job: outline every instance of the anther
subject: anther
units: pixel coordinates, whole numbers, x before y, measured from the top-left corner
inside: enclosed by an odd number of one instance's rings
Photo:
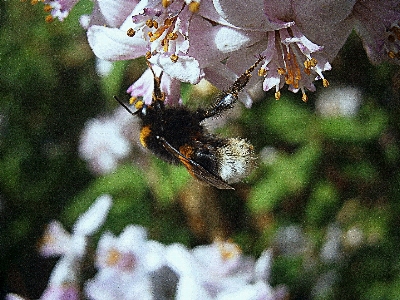
[[[154,26],[153,21],[152,19],[148,19],[148,21],[147,19],[145,23],[146,25],[147,26],[150,28],[152,28]]]
[[[129,28],[127,31],[127,35],[130,37],[133,37],[135,34],[136,33],[134,29],[133,28]]]
[[[54,19],[51,15],[47,15],[45,18],[45,22],[48,23],[50,23],[54,21]]]
[[[162,5],[165,9],[167,7],[171,4],[171,0],[162,0]]]
[[[189,5],[188,7],[191,12],[194,13],[198,12],[200,5],[200,3],[195,1],[192,1]]]
[[[389,51],[388,54],[389,58],[393,59],[396,58],[396,54],[392,51]]]
[[[131,98],[130,96],[129,103],[130,105],[134,104],[137,100],[137,97],[132,96]]]
[[[258,71],[258,76],[263,76],[267,75],[267,70],[264,68],[260,68]]]
[[[305,93],[304,91],[302,95],[302,100],[303,102],[307,102],[308,101],[308,97]]]
[[[170,57],[171,61],[175,63],[176,62],[178,61],[178,55],[174,54],[173,53]]]
[[[167,38],[170,40],[176,40],[178,38],[178,34],[175,32],[171,32],[167,34]]]
[[[279,75],[285,75],[286,74],[286,70],[283,68],[278,68],[277,71]]]
[[[44,11],[48,13],[52,11],[50,10],[54,9],[50,6],[52,5],[46,4],[45,4],[43,8]]]

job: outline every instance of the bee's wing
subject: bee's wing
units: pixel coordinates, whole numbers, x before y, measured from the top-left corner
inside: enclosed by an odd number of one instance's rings
[[[191,175],[219,189],[234,189],[234,188],[219,178],[208,171],[200,165],[194,161],[188,158],[181,153],[169,143],[162,137],[158,137],[162,144],[165,149],[170,153],[180,160],[182,163],[188,170]]]

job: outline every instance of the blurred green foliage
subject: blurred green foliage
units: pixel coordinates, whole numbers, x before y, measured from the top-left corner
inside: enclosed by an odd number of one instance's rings
[[[239,118],[227,124],[253,143],[258,153],[271,146],[275,151],[272,160],[260,160],[258,167],[246,181],[235,186],[236,191],[219,191],[203,187],[190,177],[183,166],[171,166],[143,152],[133,154],[144,164],[123,163],[114,173],[96,178],[89,172],[86,163],[78,157],[77,148],[80,134],[86,121],[116,107],[111,95],[123,95],[125,90],[146,68],[142,59],[131,64],[119,62],[109,76],[101,78],[95,72],[95,59],[87,43],[84,30],[80,28],[77,18],[83,11],[90,11],[90,1],[80,3],[64,23],[57,22],[46,24],[40,6],[32,6],[26,2],[3,1],[0,5],[1,20],[0,59],[1,66],[0,79],[0,272],[6,275],[1,286],[1,296],[10,291],[34,298],[39,297],[46,284],[52,265],[37,256],[36,245],[46,223],[53,219],[59,219],[69,228],[100,194],[107,193],[113,195],[114,203],[104,228],[117,234],[128,224],[140,224],[148,229],[150,237],[167,244],[177,242],[192,246],[210,241],[217,236],[229,237],[239,244],[245,253],[257,255],[265,248],[272,247],[275,254],[271,277],[272,284],[287,284],[292,299],[398,299],[400,294],[400,241],[399,102],[399,67],[386,65],[371,66],[358,39],[352,36],[333,64],[333,70],[326,75],[333,85],[348,84],[361,89],[364,98],[359,113],[353,117],[322,117],[315,113],[315,94],[309,93],[309,103],[302,103],[299,95],[284,91],[281,101],[275,101],[271,93],[247,110],[243,109]],[[331,226],[340,229],[339,246],[334,259],[323,259],[321,254]],[[289,246],[283,248],[279,232],[288,227],[299,228],[300,236],[286,238]],[[190,87],[185,85],[183,91],[184,100],[190,106]]]

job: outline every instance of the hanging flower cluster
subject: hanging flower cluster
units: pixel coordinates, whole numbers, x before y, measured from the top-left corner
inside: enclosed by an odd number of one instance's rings
[[[144,56],[154,65],[162,69],[169,79],[163,87],[175,95],[179,94],[177,81],[197,84],[203,77],[219,88],[224,88],[252,64],[257,56],[264,56],[265,60],[258,73],[249,85],[249,89],[262,79],[264,91],[274,90],[276,99],[280,98],[282,87],[286,85],[293,92],[301,91],[303,101],[307,100],[306,90],[315,91],[314,81],[321,80],[324,87],[330,85],[322,73],[331,69],[330,63],[343,45],[353,29],[358,33],[372,62],[377,63],[387,59],[398,63],[400,59],[400,5],[398,1],[370,0],[319,0],[315,1],[279,0],[252,0],[248,1],[234,0],[126,0],[119,1],[104,0],[95,0],[93,12],[90,16],[81,16],[81,24],[86,28],[89,43],[98,58],[109,61],[126,60]],[[78,0],[45,0],[45,10],[49,12],[48,21],[65,18]],[[249,107],[253,101],[246,91],[241,96],[241,101]],[[133,95],[138,95],[133,86],[128,91]],[[172,98],[175,102],[179,102],[179,97]],[[141,90],[143,95],[150,92]]]

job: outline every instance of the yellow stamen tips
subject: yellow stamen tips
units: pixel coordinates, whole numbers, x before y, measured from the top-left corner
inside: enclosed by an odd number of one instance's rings
[[[197,13],[199,9],[200,5],[200,3],[195,1],[192,1],[189,5],[188,7],[191,12],[193,13]]]
[[[155,29],[158,29],[158,22],[154,20],[153,20],[152,24]]]
[[[51,5],[47,4],[45,4],[43,8],[45,12],[50,13],[52,9]]]
[[[307,102],[308,100],[308,96],[303,92],[302,96],[302,100],[303,102]]]
[[[171,0],[162,0],[162,4],[164,8],[168,7],[172,2]]]
[[[138,110],[142,109],[143,105],[144,105],[143,101],[139,100],[141,101],[137,101],[135,104],[135,108]],[[136,102],[136,99],[137,98],[133,97],[130,99],[135,98],[135,100]]]
[[[278,68],[277,71],[279,75],[285,75],[286,74],[286,70],[283,68]]]
[[[168,32],[167,38],[170,40],[176,40],[178,38],[178,34],[175,32],[170,32],[169,34]]]
[[[166,26],[170,26],[176,21],[177,17],[171,17],[173,18],[169,18],[165,19],[164,24]]]
[[[147,27],[151,28],[155,25],[153,25],[153,20],[152,19],[148,19],[145,24],[147,25],[145,26],[149,26]]]
[[[281,96],[281,92],[280,91],[276,91],[278,92],[275,92],[275,99],[278,100],[279,100]]]
[[[389,58],[393,59],[396,58],[396,54],[392,51],[389,51],[388,54]]]
[[[149,59],[153,56],[152,55],[150,51],[147,51],[145,55],[146,60],[147,59]]]
[[[168,48],[169,42],[167,38],[166,38],[162,40],[161,45],[163,46],[163,50],[164,52],[168,52]]]
[[[329,81],[327,79],[323,78],[322,83],[323,83],[323,87],[328,87],[329,85]]]
[[[291,85],[296,89],[299,88],[299,82],[301,78],[301,72],[297,61],[295,56],[294,55],[292,59],[292,54],[289,52],[284,53],[286,54],[284,58],[286,64],[287,72],[285,76],[285,80],[286,84]]]
[[[132,96],[131,98],[130,96],[129,103],[130,105],[134,104],[137,100],[137,97]]]
[[[176,61],[177,63],[178,58],[179,57],[175,54],[172,54],[170,57],[171,61],[175,63]]]
[[[127,31],[127,35],[130,37],[133,37],[135,34],[136,33],[134,29],[133,28],[129,28]]]
[[[308,75],[312,74],[311,73],[311,68],[315,67],[317,64],[318,63],[316,59],[314,58],[310,58],[312,59],[306,59],[308,60],[304,61],[304,68],[305,66],[304,72]]]
[[[258,71],[258,76],[266,76],[267,74],[267,70],[264,68],[260,68]]]
[[[48,23],[50,23],[54,21],[54,19],[51,15],[47,15],[45,18],[45,22]]]
[[[312,59],[306,59],[308,60],[304,61],[304,67],[307,69],[311,69],[311,68],[316,66],[318,62],[317,61],[315,58],[310,58]]]
[[[31,2],[31,5],[35,5],[39,3],[39,0],[31,0],[30,4]]]

